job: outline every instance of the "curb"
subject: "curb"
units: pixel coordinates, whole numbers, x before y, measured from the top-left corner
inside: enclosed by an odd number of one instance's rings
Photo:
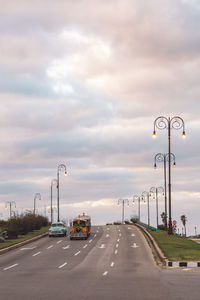
[[[167,257],[164,254],[153,237],[151,236],[145,228],[138,224],[133,224],[141,230],[144,235],[146,239],[149,244],[150,248],[151,248],[154,255],[157,258],[156,261],[159,264],[157,265],[166,266]]]
[[[167,267],[181,268],[185,267],[183,268],[200,268],[200,262],[191,262],[193,261],[187,262],[179,262],[181,261],[177,262],[167,261],[166,264]]]
[[[0,251],[0,255],[5,253],[14,249],[19,248],[24,245],[28,244],[32,242],[42,238],[48,235],[48,233],[45,233],[43,234],[30,239],[24,241],[8,247],[6,248],[1,249]]]

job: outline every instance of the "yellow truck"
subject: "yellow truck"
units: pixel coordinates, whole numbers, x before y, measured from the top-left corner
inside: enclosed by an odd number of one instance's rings
[[[74,239],[86,239],[89,237],[91,228],[91,220],[90,216],[88,216],[83,213],[83,215],[79,215],[78,217],[74,218],[70,225],[70,235],[69,235],[71,240]]]

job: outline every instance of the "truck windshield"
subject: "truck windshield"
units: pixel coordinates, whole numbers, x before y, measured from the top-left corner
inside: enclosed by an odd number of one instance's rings
[[[52,227],[64,227],[64,225],[62,224],[58,224],[54,223],[53,225],[52,223]]]
[[[73,222],[73,226],[80,226],[85,227],[85,221],[81,220],[80,219],[80,224],[78,224],[77,220],[74,220]]]

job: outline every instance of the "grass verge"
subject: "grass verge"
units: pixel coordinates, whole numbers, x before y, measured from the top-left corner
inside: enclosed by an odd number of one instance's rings
[[[43,227],[39,230],[35,230],[25,235],[18,235],[20,236],[16,239],[8,240],[4,241],[6,242],[0,243],[0,250],[8,247],[19,243],[33,238],[42,234],[46,233],[48,231],[49,227],[50,226],[46,226],[44,227]]]
[[[167,258],[171,261],[200,261],[200,245],[193,241],[183,237],[179,237],[176,235],[170,235],[165,231],[159,231],[159,232],[148,230],[148,231],[153,237],[157,242],[159,246]]]

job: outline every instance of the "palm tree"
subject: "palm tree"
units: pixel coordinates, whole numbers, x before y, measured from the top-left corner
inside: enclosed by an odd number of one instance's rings
[[[185,215],[182,215],[181,218],[181,220],[185,230],[185,238],[186,236],[186,223],[187,219]]]

